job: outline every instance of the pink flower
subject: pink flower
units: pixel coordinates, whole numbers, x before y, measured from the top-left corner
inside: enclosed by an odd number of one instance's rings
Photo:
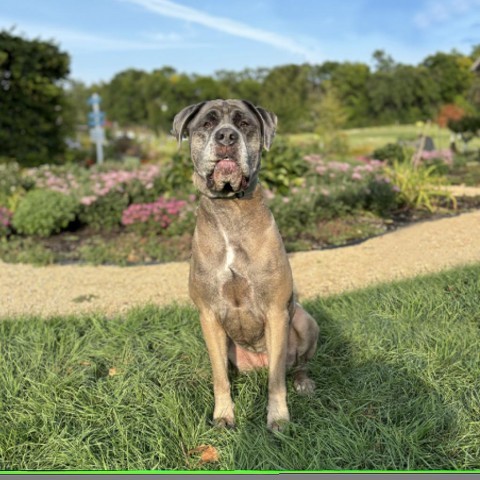
[[[353,181],[354,180],[362,180],[363,176],[358,172],[354,172],[351,177]]]
[[[275,198],[275,194],[270,190],[267,188],[265,188],[264,191],[265,198],[269,199],[270,200],[274,198]]]
[[[12,214],[6,207],[0,206],[0,224],[7,228],[9,227],[11,222]]]
[[[97,197],[95,196],[86,196],[81,198],[80,203],[83,205],[89,206],[97,200]]]
[[[170,224],[175,216],[179,214],[182,209],[186,206],[186,202],[182,200],[166,199],[161,197],[152,203],[138,204],[133,204],[123,211],[122,218],[122,224],[127,226],[133,224],[144,223],[152,220],[158,222],[163,228],[167,228]]]

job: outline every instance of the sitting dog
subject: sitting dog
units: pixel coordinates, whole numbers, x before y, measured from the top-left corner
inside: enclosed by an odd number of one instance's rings
[[[262,149],[270,147],[275,133],[277,119],[275,115],[244,100],[214,100],[188,106],[175,116],[172,131],[180,145],[184,135],[188,134],[194,170],[193,180],[201,195],[193,238],[189,282],[190,297],[199,309],[202,329],[211,362],[215,403],[213,418],[217,426],[234,427],[234,405],[232,401],[228,373],[228,359],[241,371],[268,365],[268,401],[267,428],[278,431],[289,418],[286,396],[285,376],[287,367],[295,367],[294,386],[299,393],[308,394],[313,392],[315,384],[306,374],[306,363],[315,354],[318,334],[318,327],[315,321],[295,300],[291,268],[275,221],[265,202],[258,179]]]

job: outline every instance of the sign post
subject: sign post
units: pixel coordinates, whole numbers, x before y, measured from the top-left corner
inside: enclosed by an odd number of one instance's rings
[[[90,127],[90,136],[92,140],[96,143],[96,150],[97,164],[103,164],[103,143],[105,139],[104,131],[103,126],[105,122],[105,113],[100,111],[99,105],[101,101],[101,97],[96,93],[95,93],[88,99],[88,103],[92,106],[93,111],[88,114],[88,123]]]

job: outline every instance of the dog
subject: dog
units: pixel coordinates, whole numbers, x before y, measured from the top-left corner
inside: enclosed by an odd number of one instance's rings
[[[245,100],[230,100],[205,101],[185,108],[175,116],[172,131],[180,146],[184,136],[188,136],[194,172],[193,181],[200,194],[195,230],[193,236],[189,280],[189,295],[199,311],[202,330],[211,362],[215,403],[213,417],[214,425],[221,427],[235,427],[234,406],[231,396],[228,372],[228,360],[241,371],[268,365],[268,393],[267,426],[271,431],[279,431],[290,420],[286,396],[286,370],[294,366],[294,386],[299,394],[312,394],[316,384],[307,376],[306,363],[315,354],[319,329],[314,319],[296,302],[291,269],[282,240],[272,214],[266,204],[258,178],[263,148],[270,149],[275,133],[278,118],[274,114]]]

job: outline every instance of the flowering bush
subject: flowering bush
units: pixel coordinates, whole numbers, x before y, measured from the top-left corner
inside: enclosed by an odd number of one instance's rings
[[[80,215],[80,220],[97,230],[113,228],[121,224],[122,214],[126,207],[131,203],[152,200],[158,196],[159,192],[157,184],[160,174],[160,167],[156,165],[149,165],[135,170],[122,170],[94,171],[90,173],[87,183],[82,190],[80,201],[82,208]]]
[[[160,197],[155,202],[139,204],[132,204],[122,212],[122,224],[126,226],[137,226],[143,224],[149,224],[146,226],[158,230],[162,230],[167,228],[186,206],[187,202],[183,200],[171,199]]]
[[[1,236],[5,236],[10,232],[12,213],[5,207],[0,206],[0,238]]]
[[[73,170],[71,167],[59,166],[44,165],[36,168],[31,168],[26,171],[26,176],[30,178],[34,183],[36,188],[54,191],[69,195],[79,190],[80,186],[80,181],[79,177],[81,173],[79,169]]]
[[[446,174],[453,165],[453,154],[450,149],[442,149],[444,150],[423,151],[420,156],[420,163],[427,166],[435,166],[436,168],[435,172],[439,174]]]

